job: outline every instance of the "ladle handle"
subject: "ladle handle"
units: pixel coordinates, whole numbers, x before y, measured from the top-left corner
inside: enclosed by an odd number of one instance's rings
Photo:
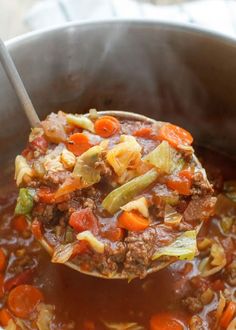
[[[28,94],[21,79],[9,52],[1,38],[0,39],[0,61],[3,67],[8,78],[14,89],[24,111],[30,123],[31,127],[35,127],[40,121]]]

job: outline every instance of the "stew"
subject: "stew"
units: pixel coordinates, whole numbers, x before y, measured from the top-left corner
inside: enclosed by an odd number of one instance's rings
[[[212,197],[213,189],[207,178],[204,170],[198,161],[191,146],[193,139],[190,133],[182,128],[169,123],[151,123],[143,121],[129,120],[106,115],[100,116],[94,110],[89,116],[60,113],[51,114],[36,128],[31,131],[27,148],[16,159],[16,169],[15,176],[17,184],[20,188],[15,213],[23,223],[22,216],[26,217],[32,225],[33,232],[38,240],[43,240],[52,256],[52,263],[62,263],[71,262],[83,271],[108,277],[144,278],[148,273],[162,268],[177,260],[192,260],[197,253],[196,238],[202,222],[207,220],[213,211],[216,198]]]
[[[48,255],[34,238],[30,230],[29,224],[25,216],[14,215],[17,193],[9,186],[9,194],[1,197],[0,204],[0,325],[7,329],[58,329],[62,330],[73,329],[91,330],[122,329],[143,329],[154,330],[158,329],[223,330],[230,330],[235,329],[236,318],[235,305],[236,265],[235,245],[236,239],[236,187],[235,162],[207,150],[202,149],[197,152],[201,156],[201,160],[215,189],[217,199],[215,215],[205,222],[198,236],[198,246],[199,254],[193,261],[178,261],[167,268],[149,276],[142,280],[135,279],[129,283],[123,280],[116,280],[108,281],[80,274],[59,264],[50,264]],[[23,296],[28,299],[19,299]]]

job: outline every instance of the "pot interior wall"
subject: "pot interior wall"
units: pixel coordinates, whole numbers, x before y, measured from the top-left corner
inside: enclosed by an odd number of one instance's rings
[[[70,26],[30,36],[9,44],[9,48],[41,119],[51,111],[61,110],[76,112],[85,112],[90,108],[127,110],[145,114],[160,120],[168,120],[185,127],[192,132],[198,144],[207,145],[217,150],[236,155],[236,132],[235,128],[236,110],[236,94],[234,90],[236,83],[236,45],[233,41],[202,32],[170,25],[144,22],[107,22]],[[1,168],[0,181],[2,185],[12,177],[12,168],[14,156],[23,148],[30,128],[25,117],[21,112],[14,94],[2,70],[0,68],[0,146]]]

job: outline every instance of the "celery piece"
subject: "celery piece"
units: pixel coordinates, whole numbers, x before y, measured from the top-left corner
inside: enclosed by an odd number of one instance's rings
[[[103,200],[102,205],[109,213],[113,214],[119,210],[119,209],[130,201],[137,195],[141,193],[144,190],[157,179],[158,175],[157,171],[154,168],[146,173],[131,180],[118,188],[114,190]]]

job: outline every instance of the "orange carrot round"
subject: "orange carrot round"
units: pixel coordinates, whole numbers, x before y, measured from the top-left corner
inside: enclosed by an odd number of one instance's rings
[[[27,318],[35,309],[39,303],[43,300],[43,295],[41,291],[33,286],[29,285],[20,285],[16,287],[10,292],[10,293],[8,297],[8,306],[11,312],[17,317],[23,318]]]
[[[4,327],[6,327],[7,326],[9,321],[10,321],[11,317],[10,313],[9,313],[8,309],[4,308],[0,310],[0,325]]]
[[[12,225],[13,229],[14,229],[20,233],[22,233],[26,230],[28,229],[28,223],[25,216],[23,215],[17,215],[19,216],[15,216],[12,221]]]
[[[92,145],[89,140],[89,139],[85,134],[81,133],[75,133],[69,137],[69,142],[68,140],[67,146],[68,150],[75,154],[73,155],[79,156],[90,148]]]
[[[0,250],[0,272],[3,272],[6,266],[6,255],[3,249],[1,247]]]
[[[220,320],[220,325],[223,329],[227,329],[228,325],[229,325],[233,318],[236,314],[236,303],[232,301],[230,301],[227,306]]]
[[[171,314],[167,312],[163,312],[152,316],[151,320],[150,321],[150,330],[184,330],[184,328],[182,324]]]
[[[168,141],[173,147],[177,147],[180,145],[191,145],[193,141],[193,137],[192,136],[189,132],[182,128],[178,126],[168,123],[166,123],[160,128],[159,133],[158,135],[159,139]]]
[[[106,138],[111,136],[117,133],[120,129],[120,125],[119,121],[115,117],[109,116],[104,116],[98,119],[97,119],[94,126],[96,134],[102,137]]]
[[[124,211],[118,218],[118,226],[122,228],[126,229],[130,231],[142,231],[146,229],[149,225],[149,220],[137,212],[136,211],[132,211],[128,212],[129,211]]]

